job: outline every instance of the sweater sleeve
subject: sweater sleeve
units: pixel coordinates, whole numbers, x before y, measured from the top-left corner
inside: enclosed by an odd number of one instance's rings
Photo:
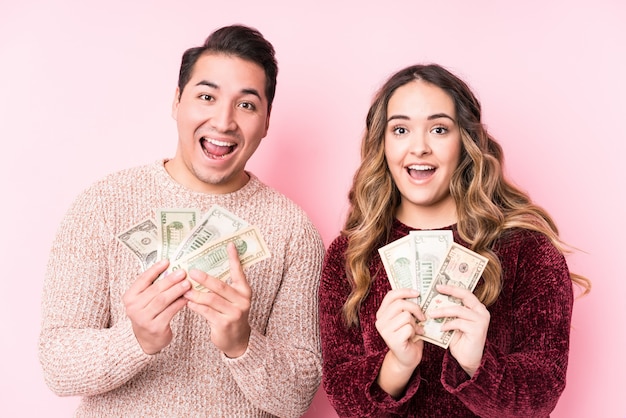
[[[50,253],[42,296],[42,323],[39,341],[39,356],[45,380],[52,391],[61,396],[75,396],[100,394],[116,388],[125,383],[141,370],[152,359],[141,350],[128,320],[111,325],[108,266],[108,239],[113,239],[104,222],[102,209],[96,189],[91,188],[78,197],[60,225]]]
[[[442,383],[447,390],[458,397],[473,412],[483,417],[549,416],[565,387],[573,297],[573,290],[568,268],[561,252],[542,234],[525,232],[516,254],[506,250],[501,255],[504,275],[513,274],[513,278],[505,276],[505,280],[515,280],[512,288],[504,284],[504,291],[512,291],[510,308],[512,325],[511,329],[491,330],[485,348],[481,365],[470,381],[448,350],[443,362]],[[505,351],[492,341],[510,338],[510,350]]]
[[[285,262],[280,289],[274,301],[265,334],[253,328],[246,352],[238,358],[230,359],[222,355],[239,387],[254,405],[276,416],[287,417],[298,417],[304,414],[310,405],[319,386],[321,377],[321,362],[317,295],[324,252],[324,247],[318,232],[308,219],[302,219],[302,224],[290,225],[291,233],[285,255]]]
[[[347,299],[351,290],[345,271],[345,255],[346,241],[341,237],[333,242],[327,252],[323,269],[319,295],[320,311],[320,332],[322,340],[323,366],[323,386],[331,404],[340,417],[391,417],[404,415],[409,401],[418,389],[420,380],[418,367],[411,378],[401,399],[395,399],[381,389],[376,382],[383,360],[388,350],[384,343],[378,345],[381,340],[365,342],[361,330],[361,326],[373,326],[375,312],[364,313],[373,317],[361,318],[361,325],[348,327],[343,316],[343,305]]]

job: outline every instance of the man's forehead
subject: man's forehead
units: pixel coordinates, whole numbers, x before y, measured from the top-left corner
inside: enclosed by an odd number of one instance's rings
[[[211,53],[201,56],[195,64],[188,85],[195,87],[207,87],[220,90],[233,88],[243,94],[251,94],[259,96],[259,98],[265,98],[266,75],[263,68],[255,62],[243,59],[232,55]]]

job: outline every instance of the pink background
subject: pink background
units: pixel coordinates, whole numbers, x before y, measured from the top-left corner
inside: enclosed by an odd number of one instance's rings
[[[624,169],[626,97],[625,32],[626,10],[621,0],[500,2],[492,1],[336,1],[330,2],[250,1],[35,1],[0,0],[0,146],[3,154],[0,169],[2,236],[0,243],[2,278],[0,282],[0,416],[70,416],[78,399],[55,397],[44,384],[37,356],[42,281],[49,248],[57,226],[74,197],[93,181],[114,170],[146,163],[174,154],[177,133],[170,112],[180,57],[185,48],[201,43],[211,30],[226,24],[243,23],[258,27],[275,45],[280,68],[277,94],[269,134],[248,166],[261,178],[294,199],[309,213],[328,245],[339,231],[347,207],[346,194],[359,159],[359,144],[366,112],[375,89],[394,71],[409,64],[434,61],[448,67],[470,83],[483,103],[485,123],[504,146],[509,176],[554,215],[565,240],[581,250],[569,258],[572,269],[593,278],[593,293],[575,303],[567,387],[553,417],[626,417],[625,305],[624,254],[618,237],[625,231]],[[306,417],[335,417],[321,389]]]

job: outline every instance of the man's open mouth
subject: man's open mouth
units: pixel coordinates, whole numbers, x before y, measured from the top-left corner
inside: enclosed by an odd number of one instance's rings
[[[201,145],[206,155],[211,158],[217,158],[215,159],[223,158],[234,151],[238,144],[235,143],[222,141],[211,138],[202,137],[201,141]]]

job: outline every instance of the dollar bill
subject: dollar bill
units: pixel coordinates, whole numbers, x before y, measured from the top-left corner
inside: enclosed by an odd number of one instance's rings
[[[407,235],[384,246],[378,249],[381,259],[391,285],[392,289],[409,288],[417,289],[416,285],[415,268],[415,252],[412,250],[410,241],[411,237]],[[411,301],[418,303],[417,298],[410,298]]]
[[[261,261],[270,257],[270,252],[257,227],[253,226],[249,226],[240,230],[229,236],[216,241],[208,242],[197,250],[174,262],[168,269],[166,274],[182,268],[187,272],[192,269],[198,269],[212,276],[221,280],[227,280],[230,275],[230,270],[228,257],[226,249],[228,243],[233,242],[237,250],[242,267],[245,268],[257,262]],[[205,287],[188,277],[195,290],[204,291],[208,291]]]
[[[197,250],[203,246],[208,242],[229,236],[241,229],[248,226],[248,223],[235,215],[226,209],[218,205],[213,205],[178,246],[170,259],[174,261],[179,259]]]
[[[118,235],[117,239],[127,247],[137,256],[141,263],[144,271],[157,261],[158,239],[157,226],[151,219],[147,219],[133,226],[128,230]]]
[[[159,245],[157,255],[157,260],[166,259],[171,259],[176,250],[195,226],[200,217],[200,213],[197,209],[181,208],[158,208],[156,212],[157,229],[159,241]]]
[[[446,349],[455,331],[442,331],[441,326],[453,318],[431,318],[432,313],[439,308],[463,304],[460,300],[450,296],[441,294],[435,289],[435,284],[444,284],[457,286],[473,291],[487,264],[487,258],[468,249],[456,243],[452,243],[440,267],[434,282],[422,305],[422,309],[426,317],[423,325],[425,334],[418,337],[426,341]]]
[[[447,253],[449,247],[453,241],[453,234],[451,230],[421,230],[417,231],[410,231],[410,246],[415,258],[414,270],[416,289],[420,291],[420,295],[427,295],[430,289],[434,277],[437,273],[441,264]],[[420,296],[417,301],[421,304],[426,299]]]

